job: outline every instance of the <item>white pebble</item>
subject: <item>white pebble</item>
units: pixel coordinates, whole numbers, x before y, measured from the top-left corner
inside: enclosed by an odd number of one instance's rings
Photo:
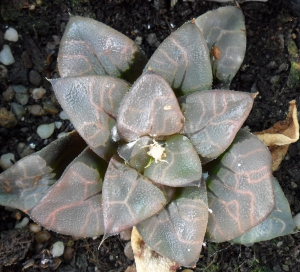
[[[6,30],[6,31],[4,35],[4,39],[10,41],[17,42],[18,40],[18,33],[14,28],[10,27]]]
[[[3,154],[0,159],[0,165],[2,168],[4,170],[8,168],[13,165],[13,162],[15,162],[15,158],[14,154],[10,153],[6,153],[8,154]]]
[[[34,233],[40,232],[42,228],[41,227],[41,226],[35,223],[30,223],[29,226],[29,230]]]
[[[54,257],[58,257],[62,255],[63,255],[64,251],[64,246],[63,242],[59,241],[57,242],[56,242],[52,245],[52,249],[50,251],[53,256]]]
[[[42,139],[46,139],[50,137],[53,133],[55,128],[55,123],[52,123],[48,124],[44,124],[40,125],[37,129],[37,133],[40,137]]]
[[[295,224],[298,230],[299,229],[300,231],[300,213],[299,213],[295,215],[293,219],[294,219]]]
[[[61,128],[62,124],[62,122],[58,121],[56,121],[55,124],[56,128],[59,129]]]
[[[35,88],[34,90],[33,88],[32,95],[33,99],[37,100],[42,98],[46,93],[46,90],[43,88]]]
[[[29,145],[31,149],[35,149],[36,145],[35,143],[30,143]]]
[[[0,53],[0,62],[1,62],[5,65],[9,65],[15,62],[15,61],[9,46],[8,45],[4,45],[2,51]]]
[[[65,112],[66,111],[61,111],[59,115],[59,117],[63,120],[68,120],[69,118]]]
[[[29,221],[29,218],[28,217],[24,217],[21,222],[16,223],[15,228],[15,229],[22,228],[28,225]]]

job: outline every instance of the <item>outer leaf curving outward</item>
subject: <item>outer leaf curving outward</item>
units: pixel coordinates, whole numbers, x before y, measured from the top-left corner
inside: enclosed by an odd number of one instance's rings
[[[177,195],[171,203],[166,206],[161,212],[142,222],[136,226],[138,231],[147,245],[160,254],[185,266],[193,266],[199,258],[207,223],[208,211],[205,185],[203,183],[201,187],[194,187],[178,188]]]
[[[85,142],[82,139],[77,132],[72,132],[65,136],[56,140],[40,151],[37,152],[22,159],[8,169],[0,175],[0,205],[6,206],[19,209],[25,211],[32,208],[43,196],[47,191],[60,176],[63,170],[86,146]]]
[[[205,40],[199,28],[193,22],[188,22],[174,32],[159,46],[150,59],[145,68],[144,73],[150,66],[155,73],[162,75],[173,89],[179,94],[185,94],[200,90],[211,89],[212,77],[211,65],[209,57],[209,51]]]
[[[289,204],[277,180],[273,177],[274,188],[276,204],[276,208],[274,210],[264,221],[241,236],[237,237],[230,241],[234,243],[247,244],[254,243],[262,241],[270,240],[276,237],[291,234],[295,232],[296,228],[294,220],[292,216]]]
[[[129,90],[129,85],[125,81],[107,76],[87,76],[85,77],[81,77],[69,78],[50,80],[58,100],[68,115],[71,121],[76,129],[94,151],[101,157],[107,160],[116,152],[116,144],[112,141],[111,129],[115,126],[117,113],[121,102],[125,94]]]
[[[91,19],[78,16],[70,18],[61,41],[58,57],[58,66],[61,77],[71,77],[91,75],[109,75],[115,77],[122,77],[130,82],[134,82],[141,73],[142,68],[146,65],[147,59],[135,43],[124,35],[104,24]]]
[[[110,162],[105,176],[103,188],[103,209],[105,232],[107,234],[111,234],[118,233],[123,230],[131,227],[157,213],[167,204],[167,200],[163,192],[159,189],[149,180],[130,167],[122,163],[117,161],[117,158],[113,157]]]
[[[195,186],[199,186],[201,181],[202,175],[202,168],[200,160],[198,155],[195,149],[192,144],[187,137],[180,135],[175,135],[168,137],[164,145],[165,149],[165,155],[164,161],[158,162],[153,162],[149,167],[145,168],[144,175],[155,182],[174,187]]]
[[[240,130],[232,144],[222,157],[215,160],[209,167],[207,184],[208,196],[208,205],[212,212],[209,216],[208,227],[208,239],[217,242],[227,241],[240,235],[259,224],[274,210],[275,203],[271,167],[271,157],[267,148],[257,137],[246,131]]]
[[[204,162],[209,161],[217,157],[224,152],[233,140],[236,134],[246,119],[253,105],[253,97],[248,93],[223,90],[211,90],[198,92],[182,97],[180,100],[185,119],[184,133],[186,134],[191,141],[202,158]]]
[[[205,39],[212,54],[212,64],[214,76],[226,86],[227,88],[238,70],[244,58],[246,47],[246,35],[244,17],[241,8],[229,6],[226,7],[222,7],[216,10],[210,11],[201,16],[196,19],[196,24],[200,29]]]
[[[122,138],[129,142],[136,140],[140,137],[148,135],[155,137],[168,136],[179,132],[183,127],[183,116],[174,93],[166,81],[160,76],[150,71],[144,74],[135,82],[130,90],[125,97],[121,104],[117,121],[118,131]]]
[[[32,219],[39,224],[56,232],[77,237],[91,237],[100,235],[104,233],[102,206],[102,198],[101,194],[102,186],[102,179],[106,169],[107,163],[96,155],[92,150],[86,149],[83,153],[70,164],[60,179],[47,193],[41,200],[29,213]]]

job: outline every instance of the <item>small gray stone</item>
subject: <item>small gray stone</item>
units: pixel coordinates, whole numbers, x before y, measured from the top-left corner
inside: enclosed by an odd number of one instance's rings
[[[270,61],[266,66],[266,68],[272,70],[277,68],[278,66],[276,62],[274,61]]]
[[[33,85],[37,87],[39,87],[42,83],[42,78],[40,74],[35,70],[31,70],[29,73],[29,82]]]
[[[18,154],[19,154],[21,158],[25,157],[34,153],[35,152],[30,146],[25,144],[26,143],[20,142],[17,147]]]
[[[134,260],[134,256],[131,244],[131,242],[129,242],[125,245],[124,249],[124,253],[128,259],[133,260]]]
[[[299,213],[297,214],[293,217],[293,218],[296,226],[299,231],[300,229],[300,213]]]
[[[22,85],[14,85],[12,86],[15,92],[16,92],[16,96],[15,96],[17,101],[22,105],[26,105],[28,101],[29,97],[28,95],[28,91],[26,87]]]
[[[13,102],[12,101],[11,106],[12,110],[15,115],[16,115],[17,119],[21,120],[24,115],[25,117],[26,112],[25,108],[21,105],[17,103]]]
[[[282,63],[279,67],[278,70],[274,73],[277,74],[278,74],[282,72],[283,71],[287,71],[289,67],[290,66],[286,63]]]
[[[22,105],[26,105],[28,102],[29,98],[28,94],[18,94],[17,92],[16,97],[17,102],[18,102]]]
[[[134,41],[136,43],[134,44],[141,45],[142,44],[143,38],[141,36],[137,36]]]
[[[47,113],[54,115],[58,113],[59,111],[59,110],[54,104],[51,100],[48,100],[43,103],[43,108],[46,112]]]
[[[5,170],[7,169],[11,166],[12,166],[15,161],[15,157],[13,153],[6,153],[8,154],[3,154],[0,159],[0,165],[4,171]]]
[[[26,94],[27,92],[27,88],[23,85],[12,85],[13,88],[16,93],[21,93]]]
[[[19,123],[18,122],[13,112],[7,110],[7,109],[3,107],[3,108],[0,109],[0,126],[1,126],[5,128],[10,128],[15,126]]]
[[[150,44],[148,45],[158,47],[159,43],[160,45],[159,41],[158,41],[155,33],[150,33],[146,39],[146,41]]]
[[[8,70],[7,69],[4,65],[0,65],[0,78],[4,79],[5,78],[7,77]]]
[[[270,79],[270,83],[273,85],[275,85],[279,83],[280,81],[280,76],[278,75],[274,75],[276,76],[272,76]]]
[[[120,239],[123,240],[127,241],[131,239],[132,228],[128,228],[130,229],[126,229],[120,232]]]
[[[37,105],[32,105],[27,107],[28,112],[32,115],[35,116],[42,116],[46,114],[45,110],[39,105],[35,104]]]
[[[2,95],[3,95],[3,97],[7,102],[11,102],[14,99],[15,93],[12,87],[13,86],[9,86],[6,90],[7,91],[4,91]]]
[[[32,91],[32,95],[33,99],[38,100],[42,98],[46,94],[46,90],[43,88],[36,88]]]

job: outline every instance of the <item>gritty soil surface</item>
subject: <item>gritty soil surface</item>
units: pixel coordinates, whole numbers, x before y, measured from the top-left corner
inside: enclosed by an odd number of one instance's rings
[[[173,31],[187,21],[223,4],[195,0],[186,2],[180,1],[172,8],[168,0],[107,0],[103,1],[83,0],[47,0],[41,1],[27,0],[1,0],[0,33],[0,51],[4,44],[9,44],[16,62],[9,66],[0,65],[0,91],[8,96],[0,95],[0,108],[11,110],[15,102],[18,106],[23,102],[24,113],[19,106],[17,125],[10,128],[0,127],[0,155],[12,152],[16,160],[42,148],[57,138],[58,133],[71,131],[73,127],[68,120],[63,120],[58,116],[61,109],[54,96],[50,85],[45,78],[57,77],[56,60],[60,39],[71,14],[85,16],[98,20],[114,28],[139,43],[149,58],[160,43]],[[231,89],[249,92],[259,92],[246,125],[253,131],[259,131],[268,128],[276,122],[285,118],[291,100],[295,99],[298,106],[300,105],[300,91],[299,86],[288,83],[291,56],[288,51],[288,43],[292,38],[299,49],[300,41],[298,19],[285,5],[285,0],[269,0],[268,3],[256,2],[240,4],[246,19],[247,41],[246,55],[240,70],[231,84]],[[50,271],[58,266],[57,271],[98,271],[125,271],[133,262],[124,255],[124,247],[127,242],[116,236],[107,239],[98,251],[99,239],[77,239],[52,232],[39,234],[41,239],[45,238],[42,243],[37,243],[38,237],[25,229],[14,229],[16,222],[26,216],[22,213],[6,210],[0,206],[0,271],[21,271],[25,264],[28,271]],[[300,271],[300,233],[266,241],[248,247],[226,243],[216,244],[208,242],[201,252],[201,256],[194,271]],[[293,215],[300,212],[300,142],[290,145],[288,153],[279,170],[274,173],[278,179],[289,201]],[[57,121],[63,123],[48,140],[41,140],[36,131],[39,124],[48,124]],[[63,241],[66,246],[65,255],[52,260],[47,251],[55,241]],[[19,41],[14,43],[3,40],[3,34],[8,26],[14,27],[20,35]],[[12,88],[13,84],[29,89],[29,100],[24,102],[20,96],[14,95]],[[37,101],[33,99],[31,93],[32,89],[41,86],[47,90],[45,96]],[[32,112],[31,105],[38,105],[41,113]]]

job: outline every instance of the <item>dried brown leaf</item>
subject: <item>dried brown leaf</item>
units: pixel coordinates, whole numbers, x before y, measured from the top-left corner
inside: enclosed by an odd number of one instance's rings
[[[297,141],[299,138],[299,125],[297,115],[297,110],[295,100],[291,100],[290,103],[289,112],[285,120],[276,123],[270,128],[266,130],[260,132],[254,133],[257,137],[263,141],[267,146],[277,145],[280,146],[293,143]]]
[[[131,239],[131,243],[134,255],[136,266],[136,272],[156,272],[158,271],[163,272],[175,272],[179,265],[175,262],[157,253],[153,250],[145,243],[135,227],[133,227]]]
[[[253,133],[268,146],[272,156],[272,170],[276,171],[287,152],[289,144],[296,142],[299,138],[299,124],[297,114],[297,110],[295,100],[291,100],[290,103],[289,112],[285,120],[277,122],[270,128],[266,130],[259,132]]]

